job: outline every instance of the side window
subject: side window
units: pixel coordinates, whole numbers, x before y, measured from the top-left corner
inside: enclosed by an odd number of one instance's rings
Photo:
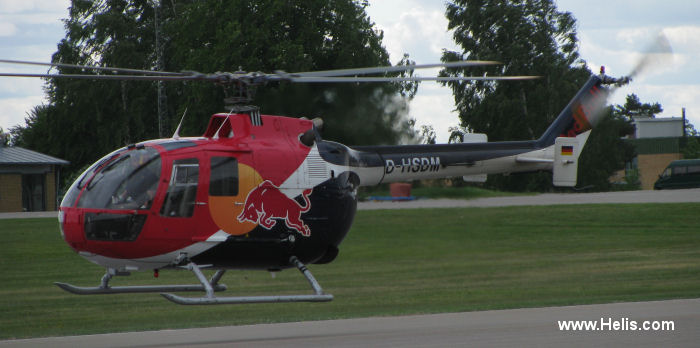
[[[168,190],[160,214],[164,216],[173,217],[191,217],[193,213],[197,194],[197,189],[199,177],[199,163],[197,159],[183,159],[174,161]]]
[[[209,186],[209,196],[234,196],[238,195],[238,166],[236,158],[232,157],[211,157],[211,174]]]
[[[674,167],[672,171],[673,173],[673,175],[683,175],[687,173],[687,167],[683,166],[684,167]]]

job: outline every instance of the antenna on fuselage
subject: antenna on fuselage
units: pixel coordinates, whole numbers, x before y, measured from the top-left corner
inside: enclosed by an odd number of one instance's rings
[[[184,111],[180,121],[172,137],[174,139],[179,139],[179,133],[183,122],[188,109],[187,106],[185,110],[186,111]]]
[[[212,138],[212,139],[217,140],[220,138],[219,134],[224,125],[227,121],[230,116],[234,113],[235,109],[236,108],[232,108],[227,115],[225,119],[224,119]],[[229,133],[229,137],[233,137],[233,129],[231,129]]]

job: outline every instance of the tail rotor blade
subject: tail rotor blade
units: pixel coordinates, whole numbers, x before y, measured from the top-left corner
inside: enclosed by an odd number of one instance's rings
[[[645,53],[632,70],[629,75],[630,78],[635,78],[649,69],[655,66],[659,66],[672,57],[672,49],[668,40],[663,33],[659,33],[656,39],[647,49]]]

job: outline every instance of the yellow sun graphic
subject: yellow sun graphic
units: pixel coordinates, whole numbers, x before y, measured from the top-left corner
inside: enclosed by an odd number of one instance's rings
[[[239,188],[238,195],[234,196],[209,196],[209,207],[212,218],[218,227],[227,233],[233,235],[242,235],[247,233],[255,228],[257,224],[249,221],[239,222],[237,218],[243,209],[248,193],[256,187],[262,180],[258,172],[250,166],[243,164],[239,164]]]

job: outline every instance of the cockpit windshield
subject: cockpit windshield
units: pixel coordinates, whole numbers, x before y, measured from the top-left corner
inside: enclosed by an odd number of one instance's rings
[[[157,150],[141,146],[114,157],[102,167],[97,170],[92,178],[83,178],[91,181],[86,184],[77,206],[83,208],[110,209],[150,209],[156,191],[161,171],[161,160]]]

